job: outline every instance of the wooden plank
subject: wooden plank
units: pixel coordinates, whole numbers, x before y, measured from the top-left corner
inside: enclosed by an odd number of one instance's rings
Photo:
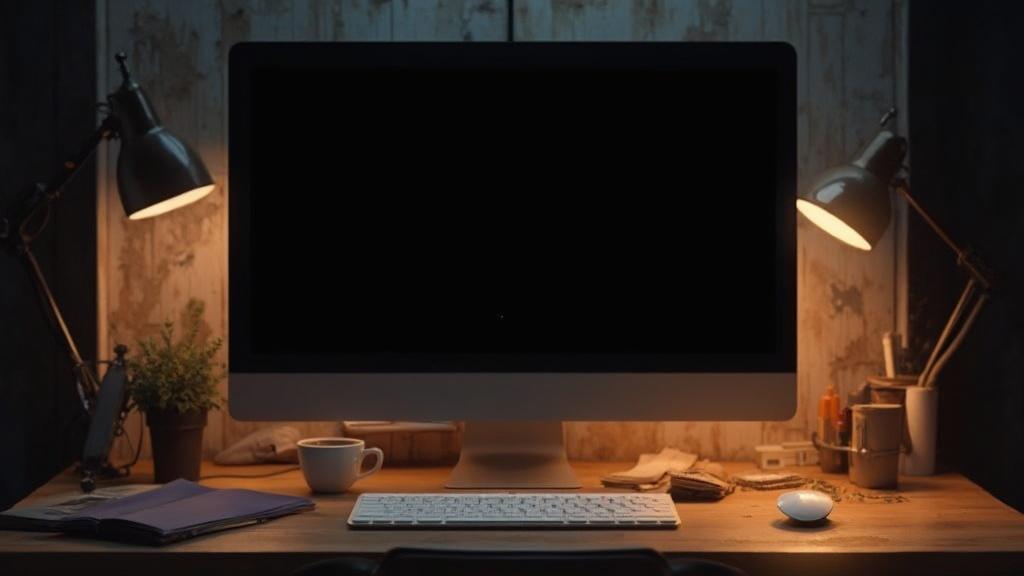
[[[515,16],[515,40],[520,41],[569,41],[628,40],[632,35],[631,28],[632,16],[631,7],[628,2],[608,2],[601,0],[566,0],[550,2],[543,0],[516,0],[514,8]]]
[[[837,503],[828,523],[814,528],[796,528],[785,522],[774,504],[780,491],[737,491],[718,502],[676,504],[683,525],[678,530],[524,531],[348,530],[344,523],[358,494],[366,492],[441,492],[449,467],[384,468],[382,472],[360,482],[346,495],[314,496],[316,510],[263,524],[160,547],[145,547],[27,532],[0,532],[0,563],[6,566],[29,566],[37,574],[74,560],[93,569],[108,563],[127,573],[142,568],[149,575],[185,569],[189,558],[201,558],[203,572],[215,565],[237,573],[243,565],[256,573],[287,573],[299,565],[323,558],[348,554],[379,555],[396,546],[423,547],[456,546],[465,550],[559,550],[651,548],[670,555],[697,555],[730,563],[753,574],[805,573],[811,566],[831,574],[949,574],[1020,573],[1024,568],[1024,517],[958,474],[903,479],[901,493],[908,501],[896,503],[851,500]],[[256,479],[210,479],[203,483],[216,488],[246,488],[300,496],[311,496],[298,470],[273,477]],[[574,462],[585,492],[611,491],[600,486],[600,475],[631,466],[630,462]],[[204,464],[203,474],[264,474],[281,466],[219,467]],[[75,475],[66,473],[35,493],[32,498],[78,489]],[[823,479],[847,491],[866,492],[850,485],[843,475],[821,474],[815,467],[792,469],[806,476]],[[131,482],[149,481],[151,471],[145,461]],[[724,465],[731,474],[749,468],[749,462],[729,462]],[[291,560],[287,567],[275,563]]]
[[[293,36],[297,39],[328,41],[357,40],[362,41],[391,40],[391,16],[392,6],[390,0],[364,1],[301,0],[293,2],[292,11]]]
[[[502,41],[507,39],[507,6],[503,0],[404,0],[393,4],[393,41]]]

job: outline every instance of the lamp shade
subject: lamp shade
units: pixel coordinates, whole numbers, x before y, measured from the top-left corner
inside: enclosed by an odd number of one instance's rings
[[[891,202],[889,190],[893,178],[899,170],[906,151],[906,140],[884,129],[865,147],[852,163],[829,170],[817,178],[809,189],[797,199],[797,209],[815,224],[838,239],[858,249],[871,250],[885,232],[891,220]]]
[[[112,114],[116,119],[118,132],[121,138],[121,147],[117,164],[117,183],[123,206],[130,220],[138,220],[158,215],[199,200],[214,190],[214,181],[199,156],[183,141],[162,126],[146,95],[137,83],[128,81],[109,98]]]

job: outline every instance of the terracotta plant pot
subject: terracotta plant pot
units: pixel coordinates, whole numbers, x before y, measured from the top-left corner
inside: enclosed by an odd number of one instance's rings
[[[202,450],[203,431],[207,422],[207,411],[183,413],[159,410],[147,410],[147,424],[150,430],[154,465],[155,483],[165,483],[181,478],[194,481],[199,479]]]

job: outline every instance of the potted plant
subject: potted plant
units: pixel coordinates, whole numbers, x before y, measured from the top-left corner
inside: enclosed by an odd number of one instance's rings
[[[180,338],[175,342],[175,327],[172,321],[165,322],[158,337],[138,341],[139,354],[129,362],[130,376],[129,393],[139,411],[145,413],[151,437],[156,483],[164,483],[180,478],[198,480],[202,453],[202,438],[208,411],[218,407],[220,398],[217,389],[217,384],[223,373],[223,368],[216,363],[214,358],[223,343],[221,338],[209,339],[199,334],[205,305],[200,300],[193,299],[188,302],[182,321]]]

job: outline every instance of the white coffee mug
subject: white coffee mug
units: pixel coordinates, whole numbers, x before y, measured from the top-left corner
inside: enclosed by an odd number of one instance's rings
[[[338,493],[347,491],[354,482],[373,474],[381,469],[384,457],[380,448],[366,448],[364,440],[336,437],[302,439],[297,443],[300,466],[307,484],[314,493]],[[366,456],[371,454],[377,456],[374,465],[368,470],[362,471],[363,462]]]

